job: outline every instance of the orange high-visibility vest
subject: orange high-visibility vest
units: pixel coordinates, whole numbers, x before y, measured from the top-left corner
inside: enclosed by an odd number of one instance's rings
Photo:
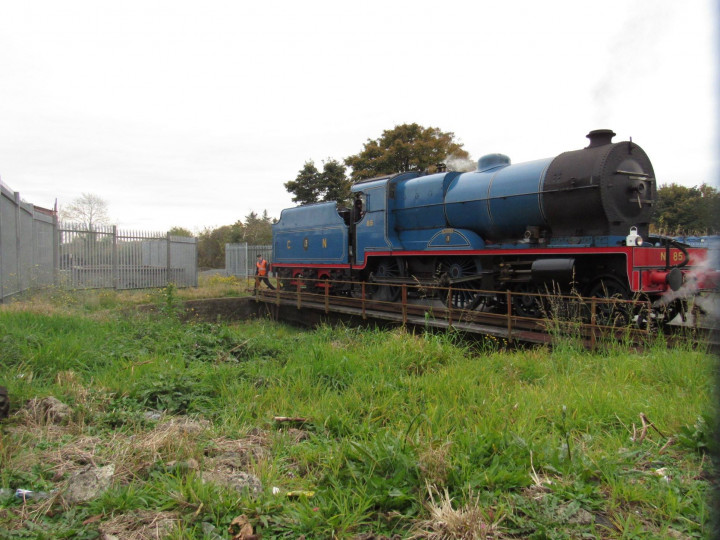
[[[263,276],[267,275],[267,265],[268,265],[267,261],[263,258],[261,260],[256,263],[257,271],[259,272],[257,272],[259,276]]]

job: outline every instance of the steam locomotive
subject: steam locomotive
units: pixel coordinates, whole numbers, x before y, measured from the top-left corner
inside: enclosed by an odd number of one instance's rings
[[[326,280],[333,281],[333,292],[353,295],[351,281],[366,282],[365,293],[377,301],[396,301],[400,284],[450,288],[454,308],[483,309],[500,304],[503,291],[538,293],[549,290],[586,296],[629,298],[638,293],[658,304],[670,303],[669,318],[680,310],[679,300],[661,302],[667,292],[679,297],[685,289],[702,290],[716,286],[705,270],[707,251],[669,238],[648,234],[657,194],[655,174],[647,154],[633,140],[613,143],[614,132],[604,129],[589,132],[589,146],[543,159],[515,164],[503,153],[481,156],[474,172],[403,173],[359,181],[352,186],[353,208],[338,207],[334,202],[312,204],[283,210],[279,222],[273,226],[273,269],[286,287],[301,277],[323,288]],[[532,295],[514,295],[512,308],[520,316],[539,316],[540,304]]]

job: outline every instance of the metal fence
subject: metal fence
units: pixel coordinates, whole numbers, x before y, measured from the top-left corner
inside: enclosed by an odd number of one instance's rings
[[[233,275],[239,277],[246,277],[254,275],[255,271],[255,263],[257,254],[261,254],[272,265],[272,245],[249,245],[246,243],[229,244],[228,242],[225,246],[225,270],[227,275]]]
[[[53,283],[53,234],[55,223],[54,217],[35,209],[34,205],[20,201],[20,195],[0,182],[0,300],[35,286],[45,286]]]
[[[114,226],[96,226],[89,230],[84,225],[60,223],[58,227],[59,247],[58,279],[60,283],[70,288],[103,288],[126,289],[161,287],[171,282],[180,287],[197,286],[197,246],[195,238],[183,237],[143,231],[123,231]]]
[[[180,287],[197,286],[197,239],[175,236],[159,233],[119,230],[116,226],[94,227],[58,222],[55,212],[21,201],[19,192],[14,192],[0,182],[0,302],[22,291],[54,285],[77,289],[100,288],[124,289],[162,287],[171,282]]]

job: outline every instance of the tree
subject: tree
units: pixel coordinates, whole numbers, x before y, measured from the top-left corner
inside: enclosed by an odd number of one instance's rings
[[[166,233],[172,236],[189,237],[194,237],[193,233],[187,229],[178,226],[174,226]]]
[[[295,180],[286,182],[284,186],[288,192],[294,194],[292,201],[301,205],[313,203],[318,201],[318,193],[319,187],[317,183],[319,173],[313,161],[307,161],[299,172]]]
[[[245,218],[245,222],[242,237],[242,241],[252,245],[268,245],[272,243],[272,221],[265,209],[261,218],[254,212],[250,212]]]
[[[244,226],[240,220],[235,223],[236,224],[223,226],[215,229],[205,228],[198,236],[197,248],[198,254],[198,266],[209,268],[224,268],[225,264],[225,243],[241,243],[244,230]]]
[[[60,214],[61,220],[75,222],[83,225],[87,230],[92,231],[99,225],[108,225],[110,221],[108,214],[108,207],[107,202],[97,195],[89,193],[82,193],[82,195],[74,200],[66,207],[61,209]]]
[[[328,158],[324,163],[323,170],[319,177],[321,200],[325,202],[336,201],[341,204],[349,201],[350,197],[350,193],[351,183],[346,176],[346,167],[341,163],[336,160]]]
[[[333,201],[343,204],[349,200],[351,183],[345,175],[345,166],[337,160],[329,158],[323,162],[323,168],[322,172],[318,170],[313,161],[307,161],[299,172],[295,180],[287,182],[284,185],[287,191],[294,194],[292,201],[301,204],[309,204],[322,201],[326,202]]]
[[[698,187],[688,187],[673,183],[661,185],[658,191],[658,197],[655,212],[655,224],[654,229],[661,234],[678,235],[700,234],[700,235],[717,233],[720,229],[717,219],[720,214],[720,193],[713,187],[703,184]]]
[[[344,160],[345,164],[352,168],[351,178],[355,181],[382,175],[415,170],[420,171],[428,170],[433,171],[437,164],[444,163],[451,156],[460,159],[468,159],[469,155],[456,140],[453,132],[443,132],[437,128],[426,128],[415,123],[399,125],[390,130],[385,130],[377,140],[367,140],[362,151],[356,155],[350,156]]]
[[[225,268],[225,244],[230,243],[247,243],[253,245],[267,245],[272,243],[272,225],[274,221],[268,214],[266,209],[260,217],[254,212],[250,212],[245,218],[245,223],[239,220],[232,225],[222,226],[214,229],[208,228],[204,229],[198,236],[197,248],[198,252],[198,266],[208,268]]]

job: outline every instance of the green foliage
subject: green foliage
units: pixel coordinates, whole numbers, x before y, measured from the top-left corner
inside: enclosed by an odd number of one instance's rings
[[[414,123],[398,125],[389,130],[385,130],[379,138],[374,140],[368,139],[361,152],[345,159],[345,164],[352,168],[351,179],[357,180],[399,172],[433,170],[439,163],[445,163],[450,157],[467,159],[470,155],[462,148],[462,144],[455,141],[455,135],[451,132],[444,132],[435,127],[426,128]]]
[[[350,198],[350,181],[346,178],[344,166],[336,160],[330,158],[323,162],[323,170],[319,172],[313,161],[306,162],[298,174],[295,180],[286,182],[284,186],[288,192],[294,195],[292,201],[301,204],[336,201],[340,204],[347,204]]]
[[[350,441],[344,451],[344,465],[335,475],[331,476],[330,489],[335,489],[340,485],[351,487],[352,491],[362,491],[369,506],[377,511],[386,512],[395,511],[413,515],[419,510],[417,496],[423,487],[417,456],[413,448],[402,439],[387,431],[382,431],[364,441]]]
[[[699,415],[692,426],[688,425],[682,426],[676,436],[681,444],[687,447],[702,453],[707,453],[712,443],[712,432],[710,428],[712,424],[706,415]]]
[[[237,221],[235,224],[223,226],[215,229],[207,228],[200,232],[197,243],[198,259],[198,266],[208,268],[224,268],[225,264],[225,244],[241,242],[243,234],[243,225],[241,221]]]
[[[145,407],[135,399],[131,398],[126,395],[118,395],[109,400],[108,405],[104,412],[97,415],[95,424],[101,428],[96,431],[102,434],[102,428],[114,430],[128,429],[132,431],[138,429],[142,429],[147,427],[149,423],[144,415]]]
[[[225,243],[247,243],[251,245],[267,245],[272,243],[272,228],[273,220],[265,209],[260,217],[254,211],[245,216],[245,222],[239,220],[232,225],[228,225],[213,229],[207,228],[199,234],[197,246],[198,254],[198,266],[208,268],[225,268]]]
[[[308,161],[298,173],[296,179],[285,183],[284,186],[288,192],[294,195],[292,201],[301,205],[318,202],[319,182],[318,178],[320,174],[313,161]]]
[[[239,241],[247,243],[251,245],[268,245],[272,243],[272,225],[273,221],[269,216],[266,209],[264,210],[262,216],[258,216],[255,212],[250,212],[245,218],[243,233]]]
[[[115,486],[100,495],[97,499],[90,502],[89,508],[93,515],[108,513],[124,513],[139,509],[156,507],[162,504],[162,499],[151,484],[145,484],[134,483],[129,485],[119,486]]]
[[[175,226],[168,230],[167,234],[172,236],[189,237],[194,237],[194,234],[186,228]]]
[[[131,394],[139,403],[150,409],[167,412],[171,414],[185,414],[189,412],[209,412],[210,399],[217,396],[217,390],[207,381],[188,374],[171,373],[167,374],[157,374],[153,380],[140,382],[132,389]]]
[[[697,235],[717,234],[720,230],[720,194],[718,190],[706,184],[702,184],[698,187],[687,187],[674,183],[662,185],[658,190],[658,199],[654,218],[655,228],[660,234],[675,235]]]
[[[166,315],[177,317],[183,305],[177,296],[177,287],[174,283],[170,282],[161,290],[159,308],[160,312]]]
[[[324,162],[322,174],[320,176],[320,186],[319,191],[322,196],[322,201],[335,201],[341,204],[346,203],[350,200],[350,189],[351,183],[346,177],[345,171],[346,167],[335,159],[329,159]]]

